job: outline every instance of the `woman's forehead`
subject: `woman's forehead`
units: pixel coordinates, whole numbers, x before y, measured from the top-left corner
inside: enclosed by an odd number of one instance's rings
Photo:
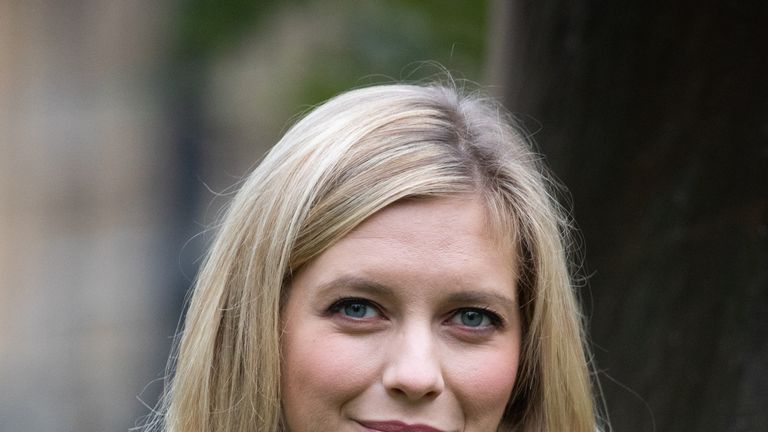
[[[318,282],[342,277],[365,277],[395,285],[444,283],[453,286],[514,285],[517,258],[511,248],[501,248],[493,230],[489,229],[485,207],[480,200],[474,197],[453,197],[402,201],[376,213],[306,265],[309,271]]]

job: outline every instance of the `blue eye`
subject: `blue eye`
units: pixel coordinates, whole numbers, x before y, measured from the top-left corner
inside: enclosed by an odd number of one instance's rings
[[[343,308],[344,313],[348,316],[356,318],[365,318],[368,314],[368,306],[360,303],[348,303]]]
[[[499,326],[500,318],[491,312],[480,309],[472,308],[465,308],[456,312],[451,319],[452,323],[471,328],[482,328],[492,326]]]
[[[345,299],[337,302],[331,307],[331,312],[342,314],[347,317],[355,319],[359,319],[372,318],[380,315],[379,310],[368,301],[360,299]]]

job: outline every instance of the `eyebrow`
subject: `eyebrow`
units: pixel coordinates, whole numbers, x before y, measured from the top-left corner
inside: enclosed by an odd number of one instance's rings
[[[332,280],[321,285],[318,290],[321,294],[325,294],[329,291],[337,289],[351,289],[364,292],[369,294],[390,297],[394,297],[395,295],[394,290],[390,287],[380,283],[364,278],[353,276],[342,276]]]
[[[483,291],[471,290],[467,291],[462,291],[449,294],[447,300],[451,303],[474,303],[495,304],[499,304],[503,307],[511,311],[517,309],[517,304],[515,300],[509,297],[500,294]]]
[[[320,286],[318,291],[322,295],[326,294],[330,291],[338,289],[350,289],[374,295],[392,298],[396,297],[395,292],[391,287],[369,279],[355,276],[342,276],[325,283]],[[499,304],[506,309],[511,311],[517,309],[517,303],[514,298],[493,292],[472,289],[449,293],[445,301],[452,304],[469,304],[473,303],[486,304]]]

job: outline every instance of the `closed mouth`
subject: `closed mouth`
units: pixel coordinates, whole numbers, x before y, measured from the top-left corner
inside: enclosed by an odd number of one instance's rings
[[[409,424],[399,421],[358,421],[358,423],[364,427],[373,431],[384,432],[444,432],[439,429],[423,424]]]

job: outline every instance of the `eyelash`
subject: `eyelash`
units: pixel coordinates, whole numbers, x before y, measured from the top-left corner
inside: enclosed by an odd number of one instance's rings
[[[350,297],[345,297],[334,301],[327,311],[329,315],[341,313],[344,307],[351,305],[358,304],[372,308],[380,315],[384,317],[383,308],[374,302],[363,298]],[[478,312],[487,317],[494,328],[500,329],[504,327],[505,323],[504,319],[498,314],[489,308],[483,307],[464,307],[453,310],[449,316],[449,320],[464,312]],[[360,320],[365,318],[346,317],[349,319]],[[473,328],[467,325],[466,328]]]

